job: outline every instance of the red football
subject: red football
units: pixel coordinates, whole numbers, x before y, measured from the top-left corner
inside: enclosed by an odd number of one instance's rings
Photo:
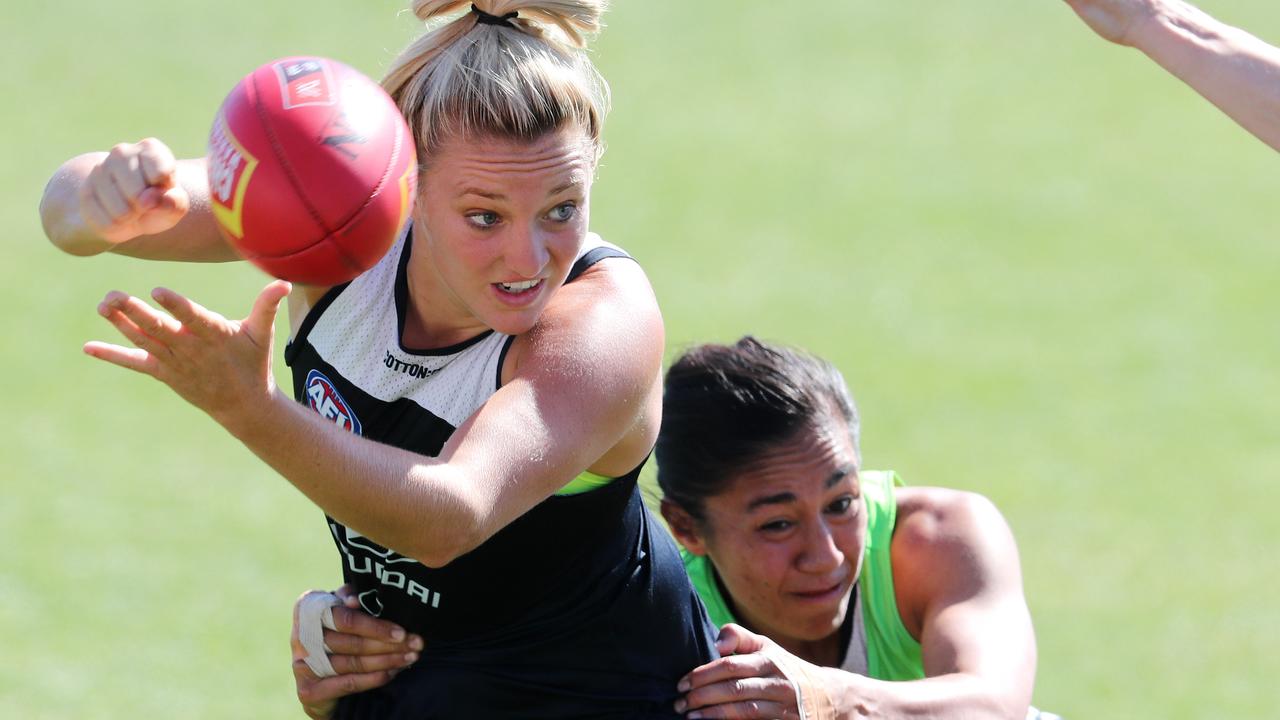
[[[409,215],[416,189],[416,158],[410,131],[393,101],[375,82],[342,63],[319,57],[291,57],[264,64],[242,79],[225,99],[215,119],[209,141],[208,170],[212,211],[223,233],[240,254],[273,276],[308,285],[339,285],[373,266],[386,252]]]

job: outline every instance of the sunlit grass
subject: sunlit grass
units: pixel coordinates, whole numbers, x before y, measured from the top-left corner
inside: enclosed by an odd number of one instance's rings
[[[1280,468],[1277,307],[1276,156],[1141,57],[1095,40],[1060,3],[936,5],[832,3],[823,6],[650,0],[618,3],[594,54],[616,93],[607,154],[593,201],[593,226],[643,260],[665,309],[670,355],[697,340],[731,340],[746,332],[811,348],[842,367],[863,409],[866,464],[899,469],[908,481],[983,491],[1002,507],[1017,534],[1040,643],[1039,704],[1073,717],[1260,717],[1269,710],[1280,639],[1280,572],[1267,555],[1280,541],[1269,507]],[[154,133],[187,155],[201,152],[214,107],[239,76],[268,58],[305,51],[333,55],[376,75],[412,29],[397,3],[174,6],[111,4],[76,10],[26,3],[0,11],[4,26],[23,28],[0,47],[6,152],[0,219],[10,231],[0,275],[9,430],[3,434],[0,573],[0,715],[18,717],[275,717],[295,712],[286,646],[290,601],[305,588],[337,582],[337,564],[318,511],[212,423],[152,381],[91,362],[78,352],[84,339],[111,337],[92,309],[105,290],[171,285],[230,315],[243,315],[264,278],[248,266],[154,266],[116,258],[71,260],[44,244],[34,210],[45,177],[65,156]],[[1235,0],[1210,8],[1280,41],[1280,11],[1259,0]]]

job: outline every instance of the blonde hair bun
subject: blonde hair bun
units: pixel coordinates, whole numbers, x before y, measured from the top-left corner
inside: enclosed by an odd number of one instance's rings
[[[500,18],[516,13],[507,23],[482,22],[469,0],[413,0],[413,13],[428,24],[428,32],[413,42],[394,62],[382,82],[413,130],[421,164],[425,167],[442,143],[454,138],[485,137],[530,140],[574,122],[585,130],[599,155],[603,148],[601,130],[609,105],[609,88],[585,54],[586,41],[600,30],[606,0],[473,0],[476,10]]]
[[[411,7],[415,16],[426,22],[468,22],[478,25],[478,18],[468,18],[468,12],[472,7],[492,16],[502,17],[512,13],[518,14],[510,26],[545,40],[575,48],[585,48],[588,40],[602,29],[602,17],[607,8],[607,0],[473,0],[416,0]],[[455,17],[460,11],[464,14]]]

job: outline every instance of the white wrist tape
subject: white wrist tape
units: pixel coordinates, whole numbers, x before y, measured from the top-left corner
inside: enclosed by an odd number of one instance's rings
[[[308,654],[304,660],[313,673],[322,678],[337,675],[329,659],[328,653],[330,649],[324,644],[323,629],[336,630],[331,609],[343,603],[336,595],[329,593],[312,593],[307,595],[300,601],[298,609],[299,641]]]
[[[778,646],[771,644],[761,651],[788,678],[796,693],[797,705],[801,720],[835,720],[836,716],[835,707],[824,685],[821,677],[815,674],[815,667],[787,653]]]

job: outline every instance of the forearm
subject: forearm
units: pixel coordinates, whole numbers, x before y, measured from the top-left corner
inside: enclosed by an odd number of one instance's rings
[[[190,209],[173,228],[160,233],[139,236],[112,249],[114,253],[142,259],[187,262],[228,262],[242,260],[219,229],[210,204],[206,163],[203,158],[177,161],[176,181],[186,192],[190,200]]]
[[[1019,697],[1011,689],[998,687],[984,677],[963,673],[956,673],[912,681],[892,682],[872,679],[829,668],[827,687],[840,720],[927,718],[1001,719],[1024,720],[1030,699]]]
[[[251,450],[333,518],[382,545],[431,566],[441,566],[479,544],[485,519],[471,487],[457,481],[448,464],[345,432],[278,391],[255,412],[213,416]]]
[[[1156,5],[1156,12],[1137,25],[1128,39],[1133,46],[1186,83],[1249,131],[1275,149],[1280,150],[1280,50],[1239,29],[1222,23],[1181,0],[1167,0]]]

